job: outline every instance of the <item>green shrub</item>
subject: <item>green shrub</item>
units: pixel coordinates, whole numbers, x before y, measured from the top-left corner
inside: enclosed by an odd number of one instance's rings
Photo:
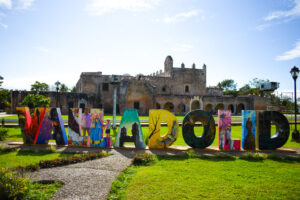
[[[261,161],[267,159],[268,156],[264,154],[256,153],[249,153],[251,152],[247,153],[239,157],[239,158],[243,160],[256,161]]]
[[[109,155],[108,153],[100,152],[91,152],[93,153],[88,152],[90,153],[85,153],[78,156],[72,156],[64,158],[57,158],[59,159],[40,161],[39,164],[38,164],[40,168],[49,168],[61,166],[72,164],[85,161],[92,160],[104,157]]]
[[[4,168],[0,168],[0,199],[5,199],[9,200],[12,199],[16,200],[21,199],[28,193],[28,180],[17,176],[16,173]]]
[[[5,118],[2,118],[1,123],[2,126],[5,126]]]
[[[57,152],[56,148],[54,148],[56,147],[51,145],[49,148],[49,150],[52,154],[53,153]]]
[[[38,171],[40,168],[38,164],[32,164],[25,167],[26,172],[27,171],[32,171],[30,172]]]
[[[184,152],[184,156],[188,158],[194,158],[198,157],[194,150],[189,150]]]
[[[134,165],[148,165],[155,160],[155,156],[154,155],[149,153],[143,152],[144,153],[139,153],[134,156],[133,161],[132,161]]]
[[[4,141],[8,135],[8,129],[3,127],[0,127],[0,141]]]

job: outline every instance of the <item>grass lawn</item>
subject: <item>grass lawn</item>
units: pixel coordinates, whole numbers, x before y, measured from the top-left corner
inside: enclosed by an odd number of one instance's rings
[[[113,184],[112,191],[119,186],[122,195],[118,199],[128,199],[132,200],[137,199],[167,199],[262,199],[299,199],[300,193],[300,165],[299,161],[276,161],[268,159],[248,161],[233,157],[225,158],[211,157],[196,158],[176,157],[158,157],[159,160],[149,166],[132,166],[126,169]],[[111,193],[110,199],[117,199],[117,195]]]
[[[29,192],[24,199],[28,199],[28,200],[32,199],[43,200],[47,200],[51,198],[56,192],[59,189],[64,185],[57,181],[52,184],[48,184],[32,183],[29,184]]]
[[[7,168],[14,168],[19,166],[23,166],[24,167],[31,164],[36,164],[40,162],[42,160],[52,160],[58,158],[72,156],[75,154],[65,153],[52,153],[49,151],[40,151],[34,152],[36,151],[21,150],[9,152],[1,150],[0,151],[0,167]]]
[[[22,141],[22,138],[20,128],[9,128],[8,137],[6,140],[18,141]],[[241,126],[232,126],[232,134],[231,134],[233,139],[241,139],[242,137],[242,130]],[[300,147],[300,143],[291,142],[291,135],[294,129],[294,125],[290,125],[290,137],[284,147]],[[185,146],[187,145],[184,140],[182,136],[182,129],[180,126],[179,131],[179,135],[177,141],[172,145],[176,145]],[[195,134],[199,136],[201,135],[203,131],[203,127],[195,127]],[[216,136],[214,141],[211,146],[218,146],[218,135],[217,126],[216,129]],[[142,127],[143,132],[144,136],[148,135],[148,127]],[[167,127],[162,127],[161,130],[162,135],[166,134],[167,132]],[[275,126],[272,126],[272,132],[274,135],[275,131]],[[65,128],[66,132],[68,133],[68,128]],[[300,125],[298,125],[298,130],[300,130]],[[49,140],[53,142],[55,141],[53,140]]]

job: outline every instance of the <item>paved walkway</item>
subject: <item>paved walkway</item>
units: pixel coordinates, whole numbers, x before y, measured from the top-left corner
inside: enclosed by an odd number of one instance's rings
[[[51,199],[70,200],[81,199],[79,200],[88,199],[107,199],[107,195],[109,194],[111,187],[113,181],[118,177],[119,173],[129,166],[131,164],[131,160],[134,155],[134,153],[128,151],[125,153],[114,152],[111,156],[91,161],[60,167],[45,169],[32,173],[30,176],[33,180],[58,180],[64,183],[64,185]]]

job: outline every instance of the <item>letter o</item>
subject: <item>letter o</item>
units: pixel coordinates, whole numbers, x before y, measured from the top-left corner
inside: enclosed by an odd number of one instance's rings
[[[215,138],[215,134],[216,130],[214,118],[213,117],[209,112],[201,110],[196,110],[189,112],[184,118],[182,126],[182,131],[183,137],[186,143],[193,148],[203,149],[211,145],[213,142]],[[204,127],[204,131],[201,137],[195,135],[194,130],[194,126],[196,122],[200,122],[202,123]]]

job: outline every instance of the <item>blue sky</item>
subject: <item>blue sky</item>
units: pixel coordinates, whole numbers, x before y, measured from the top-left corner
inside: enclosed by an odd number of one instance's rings
[[[105,74],[123,74],[127,73],[134,75],[141,73],[146,75],[162,69],[164,61],[167,55],[172,55],[175,66],[179,67],[182,62],[189,68],[194,62],[199,69],[205,63],[207,67],[207,86],[213,86],[222,80],[230,78],[236,80],[239,88],[254,78],[267,79],[280,82],[280,91],[286,91],[293,90],[293,81],[289,72],[294,65],[300,67],[300,0],[164,0],[0,0],[0,73],[4,78],[4,87],[10,89],[30,89],[30,85],[37,80],[52,85],[58,80],[70,87],[74,86],[79,78],[81,72],[94,71],[101,71]]]

